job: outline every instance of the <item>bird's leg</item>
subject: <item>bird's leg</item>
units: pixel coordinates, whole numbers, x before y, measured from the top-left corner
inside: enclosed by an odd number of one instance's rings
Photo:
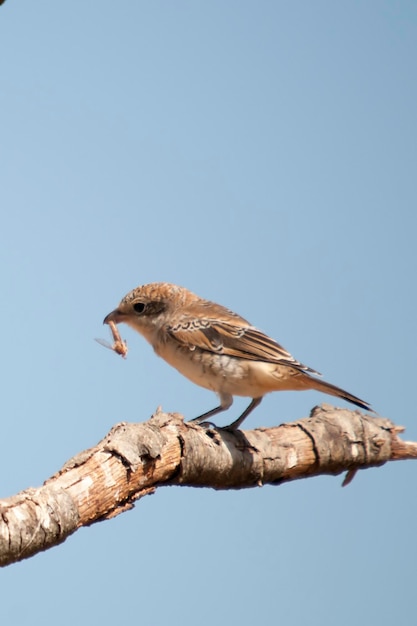
[[[262,401],[262,396],[257,398],[253,398],[249,405],[237,419],[228,426],[224,427],[225,430],[233,431],[238,429],[239,427],[245,419]]]
[[[233,397],[229,394],[219,394],[220,400],[220,405],[209,411],[189,421],[200,424],[207,419],[219,413],[228,409],[232,405],[233,401]]]

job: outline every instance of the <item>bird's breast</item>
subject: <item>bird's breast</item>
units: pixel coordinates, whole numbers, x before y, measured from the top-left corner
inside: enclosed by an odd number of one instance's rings
[[[185,346],[178,345],[174,340],[164,342],[157,342],[154,346],[155,352],[168,363],[188,379],[198,385],[216,392],[248,397],[259,397],[281,386],[272,372],[277,368],[273,364],[239,358],[203,350],[197,347],[191,349]]]

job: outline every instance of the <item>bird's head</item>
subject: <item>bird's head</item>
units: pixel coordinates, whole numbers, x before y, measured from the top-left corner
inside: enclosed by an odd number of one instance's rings
[[[127,324],[142,334],[150,341],[151,335],[161,327],[175,310],[183,305],[186,300],[194,296],[188,290],[169,283],[152,283],[135,288],[131,291],[122,299],[117,308],[107,315],[102,323],[107,324],[112,321],[117,324],[122,322]]]

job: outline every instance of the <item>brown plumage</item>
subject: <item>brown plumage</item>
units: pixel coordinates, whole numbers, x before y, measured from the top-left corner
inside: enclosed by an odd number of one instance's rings
[[[283,390],[303,390],[314,389],[343,399],[367,410],[372,410],[368,403],[340,388],[317,378],[319,373],[296,360],[286,349],[238,315],[223,306],[203,299],[184,288],[167,283],[153,283],[136,288],[127,294],[116,309],[105,317],[104,323],[117,323],[124,322],[142,334],[153,347],[156,353],[193,382],[216,392],[220,399],[220,405],[193,420],[198,423],[230,407],[234,395],[251,397],[252,401],[242,415],[227,428],[237,429],[251,411],[259,404],[266,393]]]

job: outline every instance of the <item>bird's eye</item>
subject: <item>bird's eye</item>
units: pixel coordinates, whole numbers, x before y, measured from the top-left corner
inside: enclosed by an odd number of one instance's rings
[[[145,308],[145,304],[142,302],[138,302],[133,305],[133,309],[138,313],[142,313],[143,312]]]

